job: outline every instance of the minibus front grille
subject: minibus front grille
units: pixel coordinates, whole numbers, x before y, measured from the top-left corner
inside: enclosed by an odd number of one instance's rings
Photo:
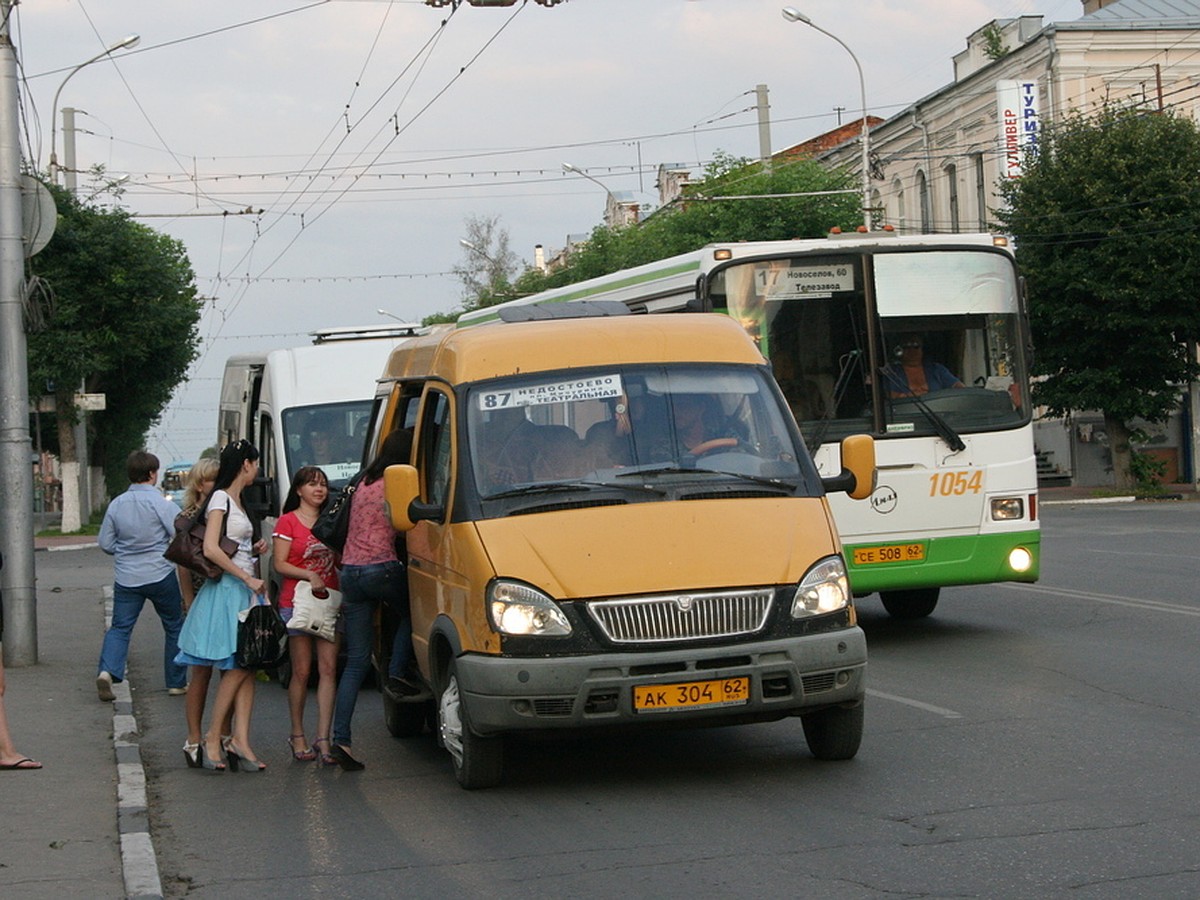
[[[594,601],[587,603],[589,613],[608,639],[617,643],[647,643],[729,637],[753,633],[765,627],[774,592],[769,588],[737,591],[679,594]]]

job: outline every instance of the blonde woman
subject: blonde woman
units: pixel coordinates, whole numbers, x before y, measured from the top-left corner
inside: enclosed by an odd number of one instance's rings
[[[212,673],[212,666],[192,665],[189,669],[189,677],[185,711],[187,726],[187,735],[183,750],[188,767],[199,768],[199,744],[201,737],[201,724]],[[192,466],[186,478],[182,513],[192,518],[203,507],[212,491],[219,465],[217,458],[202,458]],[[185,615],[193,603],[197,594],[207,579],[183,566],[176,566],[183,600],[183,608]],[[229,729],[226,721],[222,734],[228,734]]]

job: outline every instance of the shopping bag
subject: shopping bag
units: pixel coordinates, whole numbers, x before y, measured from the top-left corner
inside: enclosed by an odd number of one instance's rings
[[[236,661],[239,667],[250,669],[266,669],[278,666],[287,659],[287,629],[277,610],[258,594],[252,605],[238,614]]]

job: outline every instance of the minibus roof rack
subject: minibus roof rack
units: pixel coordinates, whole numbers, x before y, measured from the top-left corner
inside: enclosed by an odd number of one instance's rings
[[[628,315],[631,311],[622,301],[610,300],[579,300],[562,302],[508,307],[501,307],[496,311],[500,320],[508,323],[555,319],[568,319]]]
[[[394,325],[346,327],[319,329],[310,333],[313,344],[321,344],[339,341],[363,340],[396,337],[411,337],[420,334],[423,326],[418,323],[401,323]]]

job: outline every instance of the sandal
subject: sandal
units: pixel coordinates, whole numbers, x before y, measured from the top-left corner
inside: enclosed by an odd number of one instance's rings
[[[193,743],[185,741],[183,748],[183,752],[185,756],[185,760],[189,768],[201,768],[200,755],[200,742]]]
[[[323,767],[334,767],[338,765],[337,759],[327,750],[323,752],[318,750],[318,745],[322,744],[329,745],[329,738],[318,738],[313,741],[313,749],[317,754],[318,764]]]
[[[303,762],[312,761],[317,758],[317,753],[314,748],[310,746],[300,751],[295,750],[294,741],[297,739],[306,740],[303,734],[289,735],[288,742],[294,760]]]

